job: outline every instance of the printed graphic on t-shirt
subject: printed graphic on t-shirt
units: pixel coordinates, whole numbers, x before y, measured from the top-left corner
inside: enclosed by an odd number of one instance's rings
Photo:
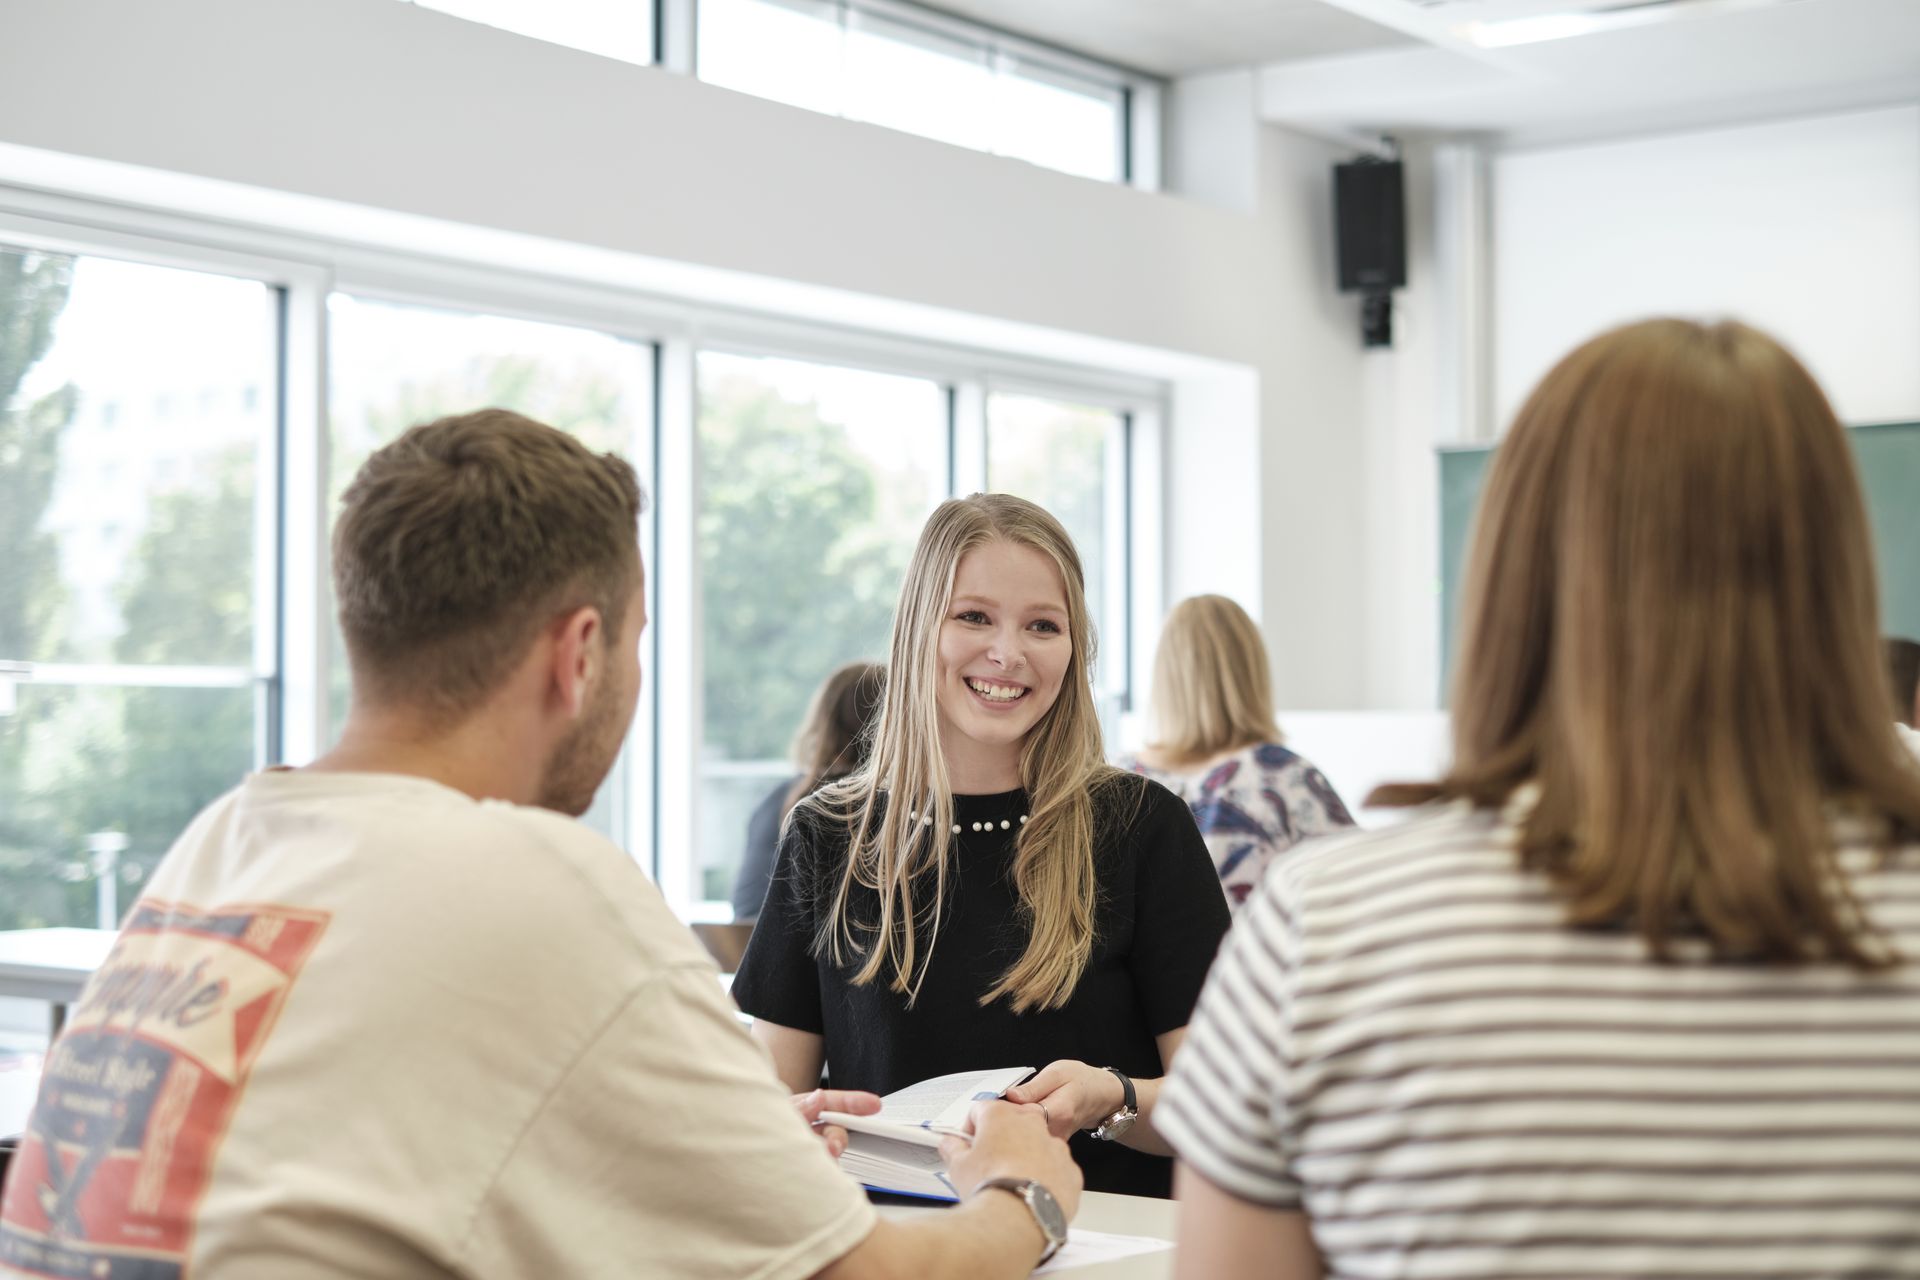
[[[5,1202],[0,1207],[0,1272],[63,1280],[183,1280],[198,1207],[219,1145],[248,1077],[298,973],[328,922],[328,914],[258,904],[205,910],[145,899],[135,906],[113,950],[70,1013],[67,1029],[49,1051],[32,1120],[8,1175]]]

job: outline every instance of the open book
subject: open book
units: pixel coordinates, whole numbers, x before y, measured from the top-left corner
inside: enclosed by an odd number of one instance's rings
[[[865,1117],[830,1111],[821,1112],[820,1122],[839,1125],[849,1132],[849,1144],[839,1161],[842,1168],[866,1186],[876,1190],[951,1201],[960,1198],[948,1178],[937,1149],[943,1136],[963,1131],[971,1105],[977,1100],[999,1098],[1007,1089],[1031,1074],[1032,1068],[1018,1067],[984,1071],[965,1071],[929,1079],[882,1097],[882,1111]]]

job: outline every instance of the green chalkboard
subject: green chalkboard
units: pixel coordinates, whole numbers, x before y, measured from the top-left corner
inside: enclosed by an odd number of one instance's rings
[[[1883,628],[1886,634],[1920,638],[1920,422],[1864,425],[1849,430],[1867,501],[1879,575]],[[1452,670],[1461,579],[1474,512],[1492,451],[1491,447],[1453,447],[1439,451],[1442,618],[1442,699]]]

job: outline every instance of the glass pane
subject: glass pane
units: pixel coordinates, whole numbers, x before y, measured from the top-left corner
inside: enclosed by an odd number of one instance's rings
[[[522,0],[414,0],[422,6],[526,36],[645,66],[654,62],[653,0],[539,0],[538,4]]]
[[[200,808],[238,784],[254,765],[255,693],[250,688],[214,689],[85,687],[21,685],[13,713],[0,717],[0,929],[63,925],[90,926],[112,919],[137,895],[139,884]]]
[[[1119,91],[1075,87],[1063,78],[1033,76],[1009,72],[996,78],[991,149],[999,154],[1024,159],[1043,166],[1086,177],[1117,182],[1123,178],[1120,122],[1123,99]]]
[[[1066,527],[1080,555],[1086,579],[1089,610],[1103,648],[1099,663],[1099,688],[1111,688],[1120,672],[1109,669],[1108,660],[1119,656],[1106,650],[1106,639],[1120,635],[1118,609],[1124,602],[1108,600],[1107,569],[1110,555],[1120,555],[1120,547],[1108,547],[1109,451],[1119,447],[1121,418],[1112,411],[1030,396],[995,393],[988,397],[988,486],[994,491],[1017,495],[1045,507]]]
[[[707,352],[699,355],[699,513],[697,529],[701,583],[704,717],[698,886],[705,900],[727,899],[750,808],[790,771],[786,750],[817,684],[838,665],[860,659],[883,660],[898,585],[925,517],[946,492],[948,411],[945,389],[931,381],[793,361]]]
[[[993,149],[995,120],[981,108],[993,95],[993,79],[984,48],[942,38],[864,15],[847,34],[844,113],[850,118],[864,120],[978,150]]]
[[[0,249],[0,577],[0,660],[250,666],[253,662],[255,475],[259,446],[275,426],[275,292],[256,282],[94,258],[74,258]]]
[[[958,145],[1024,159],[1073,174],[1117,182],[1122,176],[1121,91],[1039,65],[1022,66],[994,53],[999,37],[984,28],[945,32],[831,0],[699,0],[698,74],[704,81],[813,110],[879,124]]]
[[[842,34],[837,5],[806,0],[697,0],[697,54],[699,79],[716,85],[829,114],[841,111]]]
[[[575,434],[595,450],[617,453],[642,466],[632,452],[651,416],[652,346],[591,330],[481,314],[392,304],[335,293],[329,300],[331,508],[337,510],[339,496],[369,455],[414,424],[487,407],[508,408]],[[624,845],[622,769],[617,766],[588,817],[589,825]],[[336,631],[330,672],[332,729],[335,737],[343,725],[349,697],[349,669]]]

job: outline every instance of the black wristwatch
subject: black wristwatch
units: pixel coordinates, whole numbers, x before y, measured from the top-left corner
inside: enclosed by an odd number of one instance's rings
[[[1116,1068],[1108,1067],[1106,1069],[1116,1076],[1123,1086],[1123,1100],[1121,1106],[1092,1131],[1092,1136],[1103,1141],[1116,1141],[1131,1128],[1138,1118],[1136,1089],[1130,1078]]]
[[[983,1181],[975,1190],[997,1189],[1004,1190],[1020,1198],[1027,1207],[1046,1239],[1046,1248],[1036,1266],[1043,1264],[1052,1258],[1068,1240],[1068,1223],[1064,1212],[1050,1191],[1036,1180],[1011,1177],[997,1177]]]

